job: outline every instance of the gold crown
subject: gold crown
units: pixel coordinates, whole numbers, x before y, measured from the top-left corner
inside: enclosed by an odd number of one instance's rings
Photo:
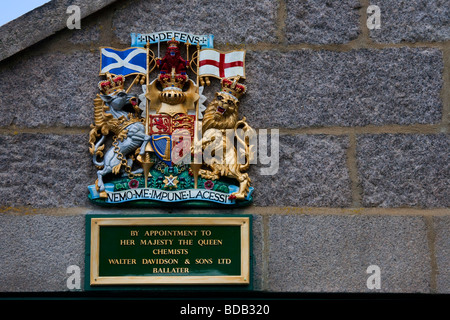
[[[174,39],[176,38],[173,38],[166,43],[168,43],[168,47],[177,48],[179,47],[177,46],[181,43],[178,41]]]
[[[224,92],[238,100],[246,91],[246,86],[242,84],[238,83],[240,76],[236,76],[238,77],[223,78],[221,81],[222,92]]]
[[[123,90],[124,87],[125,77],[121,75],[118,75],[114,77],[113,78],[111,74],[107,74],[107,80],[100,81],[98,84],[99,89],[102,93],[108,95],[117,91]]]
[[[175,71],[173,67],[171,74],[160,74],[158,78],[159,81],[164,89],[175,88],[182,90],[185,84],[188,79],[188,75],[176,74],[175,75]]]
[[[160,94],[161,101],[171,105],[174,105],[182,103],[185,101],[186,97],[185,93],[182,90],[185,84],[188,79],[188,75],[175,74],[175,70],[173,67],[171,75],[165,74],[160,74],[158,78],[163,88],[163,90]]]

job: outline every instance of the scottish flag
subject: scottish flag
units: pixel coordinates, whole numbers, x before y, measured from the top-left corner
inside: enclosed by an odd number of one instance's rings
[[[100,75],[104,74],[108,72],[115,75],[123,75],[125,76],[133,74],[146,74],[147,69],[146,65],[147,57],[146,50],[142,48],[129,48],[122,50],[115,49],[111,48],[101,48],[101,68]]]

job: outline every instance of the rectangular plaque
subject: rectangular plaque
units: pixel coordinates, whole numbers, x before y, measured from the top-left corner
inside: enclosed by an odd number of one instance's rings
[[[250,216],[216,217],[184,217],[90,217],[90,286],[106,285],[187,284],[250,284]]]

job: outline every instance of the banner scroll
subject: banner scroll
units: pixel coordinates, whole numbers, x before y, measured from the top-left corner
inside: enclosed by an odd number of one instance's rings
[[[141,34],[131,33],[131,46],[134,47],[138,46],[142,47],[148,42],[152,44],[160,42],[165,42],[170,40],[173,38],[178,41],[185,43],[188,42],[192,45],[200,44],[201,48],[213,48],[213,41],[214,37],[212,34],[206,35],[196,35],[188,33],[176,31],[163,31],[161,32],[157,32],[145,34]]]

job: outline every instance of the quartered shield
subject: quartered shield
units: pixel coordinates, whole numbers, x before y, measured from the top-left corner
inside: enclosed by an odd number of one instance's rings
[[[172,117],[168,115],[160,114],[155,115],[149,115],[149,132],[151,136],[150,142],[158,158],[170,166],[179,163],[190,154],[190,148],[194,135],[194,130],[195,116],[193,115],[177,114]]]

